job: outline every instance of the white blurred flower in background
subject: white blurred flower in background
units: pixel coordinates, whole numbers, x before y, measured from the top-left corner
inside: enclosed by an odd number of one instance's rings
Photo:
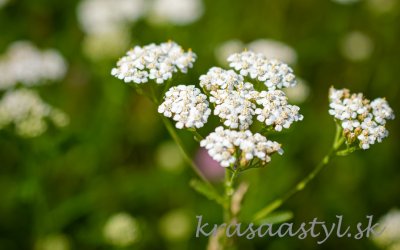
[[[0,101],[0,129],[4,128],[12,124],[15,126],[16,133],[22,137],[35,137],[44,133],[48,127],[47,121],[51,120],[55,126],[60,127],[65,126],[69,123],[69,119],[66,114],[44,102],[34,90],[24,89],[19,89],[17,90],[13,90],[6,92],[2,99]]]
[[[139,241],[141,236],[139,222],[129,214],[124,212],[122,212],[113,215],[108,219],[103,229],[103,235],[106,241],[110,244],[117,247],[127,247]]]
[[[153,4],[150,11],[149,18],[150,23],[169,23],[177,25],[186,25],[194,22],[198,20],[202,15],[204,11],[202,0],[154,0]]]
[[[297,61],[297,53],[293,48],[286,44],[282,42],[276,40],[270,39],[258,39],[251,42],[247,45],[241,41],[236,39],[232,39],[225,42],[218,46],[215,51],[215,56],[220,64],[226,66],[227,64],[226,59],[229,55],[240,52],[246,49],[250,50],[256,53],[260,53],[264,54],[268,58],[274,58],[284,62],[288,64],[295,64]]]
[[[367,7],[368,7],[370,11],[375,13],[378,14],[384,14],[391,11],[395,9],[396,3],[398,3],[398,1],[396,0],[366,0]]]
[[[157,165],[161,168],[170,172],[180,172],[183,170],[184,164],[184,160],[182,156],[182,154],[177,144],[173,141],[166,141],[159,145],[157,149],[155,157],[156,159]]]
[[[8,0],[0,0],[0,8],[1,8],[7,4]]]
[[[310,94],[310,88],[305,80],[301,79],[302,78],[297,78],[297,83],[294,87],[290,88],[286,88],[282,90],[286,93],[286,94],[289,100],[290,99],[292,103],[296,104],[300,104],[304,102],[308,97]]]
[[[82,47],[84,54],[93,60],[96,60],[115,57],[125,51],[129,44],[130,37],[128,30],[130,25],[146,14],[148,6],[148,1],[144,0],[116,0],[112,1],[108,0],[82,0],[78,6],[77,11],[78,20],[82,29],[86,34]]]
[[[114,1],[106,0],[85,0],[80,2],[77,11],[78,19],[83,31],[88,34],[94,34],[114,32],[116,30],[124,29],[128,25],[134,22],[146,13],[147,5],[145,4],[149,1],[141,0],[112,0]]]
[[[217,60],[219,64],[226,66],[229,64],[226,60],[231,54],[237,53],[244,50],[245,46],[242,41],[235,39],[232,40],[229,40],[217,46],[214,53]]]
[[[63,78],[67,70],[67,66],[66,62],[60,53],[56,50],[50,49],[42,51],[38,49],[31,43],[27,41],[17,41],[10,45],[8,49],[0,59],[0,90],[3,90],[11,88],[20,83],[26,86],[31,86],[43,84]]]
[[[400,209],[392,209],[386,214],[378,221],[379,225],[375,232],[383,232],[380,234],[375,235],[372,239],[374,243],[383,249],[398,250],[400,249]]]
[[[274,40],[270,39],[258,39],[248,44],[248,49],[257,53],[261,53],[263,54],[268,58],[274,58],[284,62],[288,64],[295,64],[297,61],[297,54],[295,50],[291,47],[279,41]]]
[[[130,40],[129,33],[124,30],[114,30],[106,33],[92,34],[85,36],[82,44],[83,53],[89,58],[93,60],[100,60],[104,59],[113,58],[122,54],[126,51],[130,44]]]
[[[374,45],[371,39],[365,34],[359,31],[352,31],[344,36],[341,42],[340,47],[343,56],[351,61],[362,61],[368,59],[371,55],[374,49]]]
[[[177,209],[169,212],[162,217],[159,222],[159,230],[161,235],[167,240],[173,242],[177,242],[186,240],[191,238],[191,234],[193,230],[193,216],[187,211],[183,209]]]

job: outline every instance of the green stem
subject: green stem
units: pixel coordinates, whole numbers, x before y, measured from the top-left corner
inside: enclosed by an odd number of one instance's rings
[[[310,181],[314,179],[317,174],[328,165],[332,156],[334,156],[337,151],[343,143],[345,139],[341,136],[342,132],[342,129],[338,123],[336,129],[336,133],[335,137],[334,142],[331,149],[328,154],[324,156],[317,166],[304,178],[299,182],[290,190],[280,198],[275,200],[255,214],[253,221],[257,221],[262,219],[269,214],[281,206],[285,202],[294,195],[305,188]]]
[[[232,197],[235,192],[235,183],[238,176],[239,170],[237,169],[226,169],[225,172],[225,180],[224,185],[225,189],[224,198],[225,202],[223,208],[223,212],[224,222],[225,222],[227,226],[232,223],[235,219],[233,214],[232,211]],[[233,239],[227,237],[224,233],[223,244],[223,249],[231,249],[233,245]]]
[[[183,155],[185,161],[191,166],[193,170],[204,183],[214,190],[215,190],[213,186],[211,184],[200,171],[193,161],[191,159],[188,152],[185,149],[184,145],[182,141],[176,132],[175,128],[172,125],[168,118],[161,116],[164,124],[167,129],[168,132],[172,138],[178,146]],[[151,99],[157,106],[159,102],[159,101],[155,92],[155,88],[158,87],[154,84],[151,84],[150,87]]]
[[[177,145],[182,153],[185,160],[192,168],[201,180],[214,189],[212,185],[210,183],[200,171],[193,161],[191,159],[188,152],[185,150],[184,145],[182,141],[176,132],[176,131],[167,117],[162,116],[162,120],[170,135]]]

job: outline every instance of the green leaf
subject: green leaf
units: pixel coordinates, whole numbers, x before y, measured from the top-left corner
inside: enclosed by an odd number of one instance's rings
[[[277,211],[279,212],[275,212],[271,213],[264,218],[261,219],[254,222],[257,225],[265,224],[268,223],[273,224],[277,224],[285,222],[291,220],[293,217],[293,213],[290,211]]]
[[[203,195],[207,198],[215,201],[219,204],[224,205],[224,199],[211,187],[207,184],[199,180],[193,179],[190,182],[190,186],[199,193]]]
[[[262,220],[262,219],[267,217],[270,214],[276,209],[278,208],[282,205],[283,201],[282,199],[278,199],[271,203],[266,206],[256,213],[253,218],[253,221],[257,221]]]

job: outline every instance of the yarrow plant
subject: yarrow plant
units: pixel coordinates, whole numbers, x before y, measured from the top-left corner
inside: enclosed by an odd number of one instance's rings
[[[297,83],[293,69],[284,62],[250,51],[231,54],[227,59],[230,69],[213,67],[205,74],[200,76],[198,85],[177,85],[171,81],[177,72],[186,73],[196,60],[196,56],[190,49],[187,53],[177,44],[172,41],[158,45],[153,44],[142,47],[136,46],[117,62],[117,67],[111,70],[111,74],[127,83],[131,83],[140,93],[147,96],[158,105],[158,110],[168,131],[181,149],[186,159],[201,179],[192,181],[191,186],[197,191],[221,205],[224,211],[224,219],[227,224],[237,219],[242,199],[248,187],[235,188],[238,175],[250,169],[263,167],[270,164],[273,154],[284,154],[282,144],[268,139],[270,131],[276,133],[291,127],[293,123],[304,120],[299,107],[290,104],[288,98],[282,89],[294,87]],[[254,215],[253,221],[260,221],[266,219],[290,197],[301,190],[328,164],[331,157],[335,155],[346,155],[358,149],[366,149],[376,142],[381,142],[388,134],[385,125],[387,120],[394,119],[394,115],[386,100],[379,98],[371,102],[364,98],[362,94],[351,94],[347,89],[339,90],[331,88],[329,96],[330,102],[329,114],[333,116],[337,125],[336,135],[331,150],[315,168],[286,194],[269,204]],[[194,137],[213,159],[226,169],[225,190],[222,195],[207,181],[192,161],[175,129],[185,129],[193,133]],[[212,114],[221,122],[214,131],[203,137],[198,129],[206,125]],[[234,243],[232,239],[216,234],[221,248],[228,247]],[[176,123],[174,127],[168,117]],[[209,240],[215,244],[216,240]]]
[[[172,78],[173,73],[179,71],[186,73],[189,68],[193,67],[193,63],[196,58],[195,54],[192,51],[184,52],[180,46],[173,42],[168,42],[158,45],[152,44],[142,47],[137,46],[127,52],[126,56],[122,57],[117,63],[117,67],[112,70],[111,74],[128,83],[131,82],[138,84],[146,83],[150,80],[154,80],[157,84],[161,84]]]

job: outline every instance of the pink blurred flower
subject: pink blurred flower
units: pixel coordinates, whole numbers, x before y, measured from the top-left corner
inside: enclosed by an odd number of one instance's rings
[[[198,167],[200,170],[208,180],[213,181],[219,181],[223,179],[225,168],[221,167],[219,163],[211,158],[206,149],[202,148],[199,148],[196,154],[195,158],[195,162]]]

